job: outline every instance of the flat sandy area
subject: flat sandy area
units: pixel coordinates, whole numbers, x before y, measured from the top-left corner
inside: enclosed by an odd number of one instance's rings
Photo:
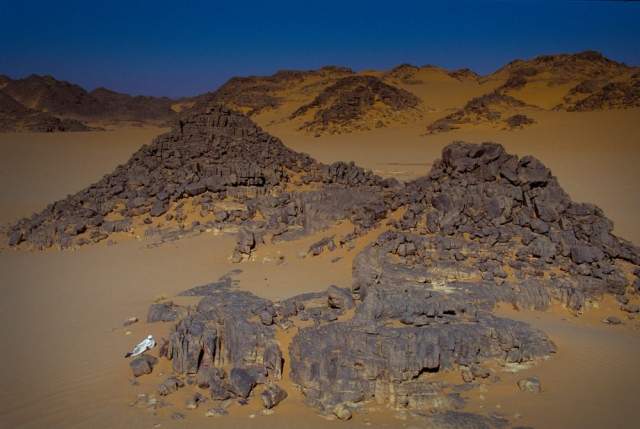
[[[234,270],[239,287],[269,298],[281,298],[306,291],[323,290],[329,285],[350,286],[352,259],[358,249],[303,259],[298,255],[321,234],[303,240],[260,247],[253,261],[233,265],[228,259],[233,247],[233,237],[206,233],[157,247],[148,247],[146,242],[133,238],[111,246],[104,243],[71,251],[32,252],[0,250],[0,343],[3,347],[0,369],[0,428],[38,428],[191,427],[390,427],[416,427],[416,421],[396,419],[395,414],[383,409],[343,422],[327,421],[301,405],[301,397],[294,393],[270,416],[261,416],[254,408],[234,406],[227,418],[205,418],[205,407],[188,412],[178,397],[170,399],[173,405],[154,414],[128,406],[139,392],[150,392],[156,387],[142,377],[138,386],[129,385],[130,370],[122,354],[150,332],[158,337],[167,336],[169,325],[144,323],[148,306],[158,296],[170,297],[187,288],[210,282]],[[614,222],[618,234],[639,244],[640,176],[640,135],[638,121],[640,110],[582,113],[540,112],[539,123],[519,132],[488,129],[463,130],[427,137],[419,127],[392,128],[345,136],[308,137],[276,125],[268,129],[295,149],[305,151],[323,161],[352,160],[379,173],[409,179],[426,173],[443,146],[453,140],[497,141],[519,155],[533,154],[548,165],[574,200],[597,203]],[[517,376],[536,374],[542,379],[543,391],[538,397],[516,391],[513,374],[501,375],[502,381],[478,397],[470,398],[469,409],[502,413],[517,425],[530,425],[540,428],[571,428],[634,427],[640,395],[640,333],[629,326],[605,327],[597,317],[577,319],[557,311],[542,313],[505,311],[511,317],[522,318],[546,331],[558,345],[558,354]],[[45,135],[25,134],[0,134],[0,222],[11,222],[99,179],[162,130],[145,128],[106,132]],[[132,315],[143,321],[125,329],[121,323]],[[170,420],[172,411],[185,412],[186,421]],[[357,241],[361,248],[374,234]],[[169,367],[165,363],[156,370],[165,373]],[[284,264],[274,263],[279,256],[284,256]]]

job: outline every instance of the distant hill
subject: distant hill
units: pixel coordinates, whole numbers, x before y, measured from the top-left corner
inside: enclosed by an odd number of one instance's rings
[[[392,86],[373,76],[348,76],[340,79],[335,83],[325,89],[309,103],[298,108],[289,118],[293,119],[302,118],[304,122],[298,128],[317,133],[344,133],[356,130],[366,130],[375,127],[383,127],[392,122],[397,122],[409,117],[411,113],[419,114],[418,108],[421,102],[417,96],[405,90]]]
[[[283,70],[269,76],[233,77],[216,90],[196,96],[175,100],[164,97],[132,96],[101,88],[88,92],[80,86],[48,76],[32,75],[22,79],[13,79],[0,74],[0,90],[29,111],[32,117],[36,111],[57,118],[88,122],[106,123],[126,121],[164,123],[211,105],[222,104],[247,115],[264,127],[285,126],[295,131],[315,135],[355,132],[375,128],[417,124],[426,128],[428,132],[443,132],[463,127],[482,125],[512,129],[518,129],[535,122],[527,115],[543,110],[582,111],[640,107],[640,69],[609,59],[594,50],[571,54],[544,55],[524,60],[514,60],[489,75],[481,76],[469,69],[448,70],[434,65],[419,66],[404,64],[385,71],[369,70],[357,72],[345,67],[328,66],[315,70]],[[5,113],[5,129],[12,119]]]
[[[81,122],[74,119],[61,119],[49,114],[32,109],[26,107],[0,90],[0,132],[13,132],[20,131],[43,132],[84,131],[88,131],[92,129]]]
[[[165,97],[132,96],[101,88],[89,92],[77,85],[48,76],[34,75],[21,79],[12,80],[4,76],[0,79],[0,90],[28,108],[63,118],[70,118],[85,121],[152,121],[163,122],[174,118],[176,114],[172,109],[173,101]]]

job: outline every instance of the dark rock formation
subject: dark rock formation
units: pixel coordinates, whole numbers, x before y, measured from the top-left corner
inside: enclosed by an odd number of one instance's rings
[[[522,323],[480,314],[473,318],[458,316],[431,317],[427,323],[408,323],[406,327],[390,327],[385,324],[402,318],[387,317],[383,314],[371,320],[364,310],[368,305],[367,300],[358,308],[354,321],[333,323],[315,328],[302,329],[294,339],[290,348],[292,379],[301,386],[309,404],[325,411],[342,402],[358,402],[375,397],[397,408],[409,407],[421,408],[421,397],[435,388],[429,383],[429,373],[447,370],[461,364],[467,365],[486,359],[495,358],[515,362],[521,362],[544,356],[553,351],[553,346],[544,335]],[[405,293],[404,305],[409,305],[414,297],[409,293]],[[377,301],[380,311],[384,313],[385,301]]]
[[[270,409],[276,406],[285,399],[286,399],[288,395],[286,391],[276,384],[271,384],[262,392],[261,397],[263,404],[265,408]]]
[[[184,308],[179,306],[174,305],[172,302],[165,302],[161,303],[152,304],[149,309],[147,317],[147,323],[160,322],[158,321],[165,322],[173,321],[187,314]]]
[[[128,162],[95,184],[65,199],[50,205],[45,210],[19,222],[9,232],[11,246],[25,242],[35,248],[66,247],[102,241],[111,234],[130,231],[135,217],[163,218],[166,226],[164,231],[150,225],[148,233],[170,238],[172,229],[185,232],[183,205],[188,201],[198,207],[202,216],[210,218],[205,225],[195,225],[194,229],[229,224],[243,226],[237,251],[238,259],[248,255],[267,231],[281,239],[289,239],[325,228],[342,219],[350,219],[360,231],[369,228],[386,215],[389,207],[384,196],[400,186],[397,182],[382,179],[352,164],[338,162],[331,165],[322,165],[306,155],[289,150],[277,139],[265,133],[246,117],[219,106],[193,114],[179,122],[171,132],[160,136],[134,154]],[[245,209],[219,211],[215,204],[223,199],[235,201]],[[298,186],[312,187],[302,192],[296,190]],[[254,220],[258,212],[265,220]]]
[[[509,128],[521,128],[528,125],[535,123],[535,121],[529,117],[523,114],[517,114],[507,118],[505,121]]]
[[[134,377],[139,377],[143,375],[150,374],[157,363],[158,359],[150,355],[144,354],[131,360],[129,364],[132,371]]]
[[[586,93],[590,94],[586,98],[580,99],[572,103],[570,102],[566,109],[569,111],[587,111],[609,109],[622,109],[640,107],[640,72],[626,81],[617,81],[606,83],[599,88],[595,88],[597,84],[592,83],[593,81],[584,82],[573,89],[577,93]]]
[[[468,68],[463,68],[461,69],[460,69],[449,72],[449,76],[453,78],[461,81],[466,80],[471,80],[478,81],[480,77],[477,73],[472,70]]]
[[[301,129],[320,133],[328,131],[339,132],[347,128],[368,128],[361,120],[372,111],[374,104],[379,103],[384,106],[388,115],[417,108],[420,103],[419,98],[405,90],[384,83],[381,79],[371,76],[350,76],[341,79],[327,88],[310,103],[299,108],[291,115],[291,119],[305,116],[309,112],[313,112],[313,117],[302,125]]]
[[[526,362],[553,352],[554,346],[543,333],[522,323],[495,317],[488,312],[499,302],[508,302],[520,308],[546,309],[553,299],[577,312],[606,293],[624,295],[630,288],[614,260],[622,259],[637,265],[640,261],[638,249],[611,234],[612,225],[595,206],[571,202],[547,168],[533,157],[516,158],[497,144],[475,145],[456,143],[444,148],[442,159],[434,164],[429,176],[408,184],[406,188],[406,213],[396,224],[397,230],[384,233],[355,258],[353,270],[353,294],[359,301],[353,320],[342,322],[319,319],[314,327],[301,329],[290,346],[291,378],[301,386],[308,403],[328,413],[338,404],[375,398],[396,407],[424,408],[439,389],[429,381],[429,374],[458,367],[467,368],[471,377],[489,375],[477,367],[482,361]]]
[[[284,92],[293,86],[310,85],[313,79],[320,79],[320,86],[325,86],[340,78],[354,74],[349,68],[327,66],[317,70],[302,71],[290,70],[282,70],[271,76],[260,76],[238,77],[232,78],[215,91],[195,98],[195,109],[222,103],[227,106],[252,116],[265,110],[279,108],[285,99]]]
[[[506,119],[503,119],[503,115],[506,111],[510,112],[527,106],[524,102],[505,94],[500,89],[487,94],[474,98],[468,102],[460,109],[446,116],[431,123],[427,128],[428,133],[435,133],[444,132],[456,129],[465,124],[489,123],[496,124],[504,124],[510,128],[519,127],[533,123],[522,119],[528,119],[525,115],[521,114],[513,115]]]

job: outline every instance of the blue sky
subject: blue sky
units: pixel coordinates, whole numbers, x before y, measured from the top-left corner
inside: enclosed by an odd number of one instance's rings
[[[596,49],[613,59],[640,66],[640,2],[594,1],[449,1],[445,2],[361,1],[182,1],[32,1],[0,0],[0,72],[15,78],[34,73],[47,74],[79,84],[88,89],[103,86],[127,93],[176,96],[191,95],[213,89],[235,75],[270,74],[279,69],[310,69],[329,64],[345,65],[358,70],[367,68],[386,69],[405,62],[418,65],[433,64],[449,68],[469,67],[482,74],[489,73],[510,60],[543,54]]]

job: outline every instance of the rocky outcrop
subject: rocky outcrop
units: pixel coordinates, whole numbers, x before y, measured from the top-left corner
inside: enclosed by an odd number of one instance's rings
[[[266,110],[279,108],[288,98],[287,91],[290,91],[292,87],[299,88],[301,92],[305,92],[312,88],[318,88],[318,92],[338,79],[353,74],[352,70],[343,67],[327,66],[317,70],[302,71],[294,70],[281,70],[270,76],[233,77],[218,89],[212,92],[196,97],[194,101],[194,108],[198,109],[217,104],[222,104],[246,114],[251,117]]]
[[[212,400],[252,401],[257,395],[267,409],[288,397],[276,384],[286,371],[304,395],[305,402],[322,413],[349,420],[363,404],[373,400],[397,410],[410,410],[430,423],[452,427],[504,427],[506,420],[465,413],[461,392],[481,384],[495,382],[494,367],[528,364],[555,353],[556,347],[546,334],[524,323],[494,315],[496,304],[506,303],[518,308],[545,310],[553,303],[562,303],[571,313],[580,314],[605,294],[615,295],[623,311],[634,313],[640,309],[628,299],[638,291],[622,267],[625,263],[637,278],[640,273],[640,250],[612,234],[612,223],[593,205],[573,202],[547,168],[535,158],[510,155],[499,144],[485,143],[479,145],[456,142],[446,147],[428,175],[400,187],[380,187],[384,207],[403,207],[403,216],[389,222],[389,228],[354,257],[351,290],[330,286],[324,292],[308,293],[273,302],[236,289],[230,277],[186,291],[183,295],[203,297],[193,310],[153,306],[149,314],[180,314],[171,331],[167,353],[178,377],[195,376],[197,387],[209,389]],[[360,186],[365,183],[374,190],[380,188],[379,178],[361,173],[355,166],[319,167],[325,185]],[[276,340],[276,332],[290,332],[292,325],[298,328],[285,351]],[[247,254],[259,239],[245,232],[239,243]],[[281,209],[273,202],[279,220],[286,214],[297,220],[296,209]],[[460,385],[443,381],[442,373],[459,372]],[[312,248],[325,248],[334,238],[328,237]],[[330,220],[324,213],[319,219]]]
[[[380,403],[386,403],[395,408],[426,408],[438,387],[430,382],[430,373],[435,373],[493,358],[516,362],[522,362],[547,355],[555,349],[545,335],[521,323],[493,317],[485,314],[470,318],[444,316],[417,326],[396,327],[384,326],[397,319],[382,316],[371,319],[359,311],[367,305],[366,301],[358,309],[353,321],[332,323],[324,326],[302,329],[292,343],[290,350],[292,379],[301,386],[309,404],[322,410],[330,410],[341,402],[359,402],[375,398]],[[410,305],[414,296],[409,292],[404,295],[403,305]]]
[[[371,76],[349,76],[341,79],[321,92],[312,102],[299,108],[291,115],[290,120],[301,117],[306,119],[300,129],[312,131],[317,134],[328,133],[339,133],[357,129],[369,129],[371,123],[377,127],[385,126],[387,122],[406,112],[415,112],[421,102],[416,96],[405,90],[387,84],[377,77]]]
[[[526,107],[525,103],[500,91],[495,91],[488,94],[471,99],[464,107],[444,117],[433,122],[427,127],[427,131],[432,134],[449,131],[460,128],[462,125],[486,123],[511,128],[521,127],[533,123],[526,115],[520,114],[512,115],[507,118],[503,117],[507,114],[515,112]]]
[[[640,107],[640,71],[629,79],[624,81],[605,82],[599,84],[595,81],[588,81],[578,84],[566,99],[567,103],[566,110],[571,111],[588,111],[608,109],[622,109]],[[586,97],[573,100],[571,96],[575,94],[588,94]]]
[[[18,245],[23,242],[36,248],[67,247],[99,242],[114,234],[131,231],[136,225],[143,225],[148,236],[172,237],[173,231],[187,231],[185,205],[196,211],[200,220],[190,228],[196,232],[209,227],[223,228],[227,224],[241,229],[235,259],[240,260],[248,256],[267,231],[280,239],[289,239],[332,226],[337,220],[350,219],[359,231],[368,229],[385,216],[390,207],[385,196],[402,185],[392,180],[384,180],[357,166],[341,162],[325,166],[304,154],[291,151],[279,140],[264,132],[246,117],[220,106],[197,112],[179,121],[171,132],[160,136],[134,154],[129,161],[93,185],[14,225],[9,234],[9,245]],[[237,209],[220,209],[231,201]]]

